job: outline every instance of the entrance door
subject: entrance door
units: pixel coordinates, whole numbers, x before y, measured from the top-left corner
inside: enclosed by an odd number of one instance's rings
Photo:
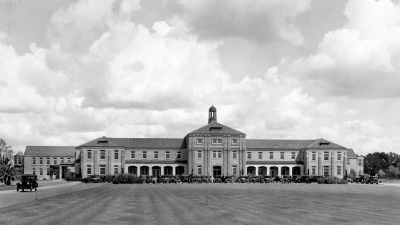
[[[161,175],[160,170],[161,169],[154,169],[153,167],[152,172],[153,177],[157,177]]]
[[[221,166],[214,166],[213,169],[213,177],[220,176],[221,176]]]

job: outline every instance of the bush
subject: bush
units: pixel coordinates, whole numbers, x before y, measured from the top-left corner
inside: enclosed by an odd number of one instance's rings
[[[337,183],[336,179],[330,179],[330,181],[329,179],[327,183],[330,184],[337,184]]]
[[[340,184],[348,184],[348,181],[345,179],[340,179],[340,181],[339,179],[337,183]]]
[[[317,181],[318,184],[325,184],[325,179],[323,178],[318,178]]]

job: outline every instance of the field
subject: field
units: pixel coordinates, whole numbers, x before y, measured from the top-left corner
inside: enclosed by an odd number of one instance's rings
[[[77,191],[52,197],[29,202],[22,206],[16,205],[0,208],[0,224],[46,224],[194,224],[362,224],[398,224],[400,219],[400,187],[396,186],[351,184],[347,185],[293,184],[146,184],[142,185],[122,184],[118,185],[108,184],[89,184],[83,189],[79,189],[82,185],[76,185]],[[18,194],[29,195],[34,194],[26,192]]]

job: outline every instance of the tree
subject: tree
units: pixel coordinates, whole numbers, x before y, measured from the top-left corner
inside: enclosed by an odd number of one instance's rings
[[[5,140],[0,138],[0,176],[3,180],[6,185],[11,185],[12,178],[14,177],[15,173],[13,155],[13,151],[11,147],[12,146],[7,146]]]
[[[395,178],[399,177],[400,173],[400,172],[399,168],[396,167],[392,165],[390,165],[388,169],[388,176],[393,177],[391,178]]]
[[[383,152],[377,152],[373,153],[370,153],[366,156],[364,158],[364,170],[365,174],[367,174],[374,175],[378,173],[380,169],[385,170],[387,170],[390,164],[391,163],[387,154]]]

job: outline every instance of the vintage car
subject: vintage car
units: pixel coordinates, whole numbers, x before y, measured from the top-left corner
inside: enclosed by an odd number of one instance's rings
[[[22,191],[29,189],[31,192],[33,188],[36,192],[37,190],[38,185],[37,180],[37,176],[32,174],[25,174],[21,175],[21,183],[17,183],[17,191],[21,190]]]
[[[367,179],[366,180],[366,184],[375,184],[373,183],[377,184],[379,183],[379,181],[378,176],[371,176]]]
[[[87,177],[82,179],[82,182],[85,183],[101,183],[102,181],[102,179],[94,175],[90,176]]]

